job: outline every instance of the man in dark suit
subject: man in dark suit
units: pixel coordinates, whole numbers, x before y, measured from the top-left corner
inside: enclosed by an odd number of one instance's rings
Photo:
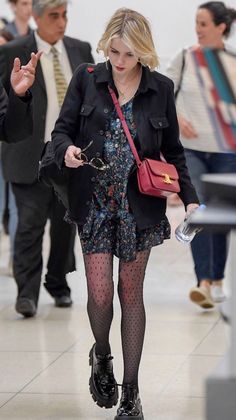
[[[67,22],[67,6],[68,0],[33,0],[33,15],[37,25],[37,29],[34,33],[5,45],[0,48],[0,71],[5,89],[9,91],[10,77],[10,70],[13,59],[17,54],[23,63],[31,51],[42,50],[42,56],[36,72],[36,78],[33,88],[34,124],[32,137],[26,139],[18,145],[11,145],[5,144],[2,151],[4,176],[7,181],[11,182],[17,205],[19,221],[16,234],[13,265],[14,275],[18,289],[18,294],[16,304],[16,311],[27,317],[36,315],[42,271],[42,242],[45,225],[49,217],[51,223],[50,228],[51,246],[44,286],[55,300],[55,305],[61,307],[71,306],[72,302],[66,278],[67,273],[75,270],[74,247],[75,227],[63,221],[64,209],[51,189],[37,181],[38,164],[45,141],[49,139],[60,109],[63,85],[68,84],[75,68],[83,62],[93,62],[90,44],[64,36]]]

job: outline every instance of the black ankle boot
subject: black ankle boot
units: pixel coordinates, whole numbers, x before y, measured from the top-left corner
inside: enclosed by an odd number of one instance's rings
[[[130,419],[137,420],[144,420],[142,409],[141,401],[139,395],[137,386],[136,386],[132,384],[126,384],[122,385],[122,394],[119,407],[117,411],[117,415],[116,415],[114,420],[126,420]]]
[[[101,407],[110,408],[117,404],[118,398],[118,393],[117,384],[113,372],[113,367],[112,360],[113,358],[110,354],[106,355],[96,355],[95,350],[96,344],[94,344],[89,354],[89,363],[92,367],[91,371],[91,375],[89,383],[90,392],[95,402]]]

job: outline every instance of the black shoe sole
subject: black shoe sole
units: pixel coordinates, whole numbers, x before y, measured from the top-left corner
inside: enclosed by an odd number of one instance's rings
[[[118,396],[118,392],[117,383],[115,383],[115,393],[113,398],[108,400],[101,397],[97,392],[91,376],[89,380],[89,389],[93,399],[99,407],[108,409],[113,407],[113,406],[117,405],[119,394]],[[92,352],[93,348],[90,350],[89,357],[89,365],[92,366],[92,360],[93,356]]]
[[[55,307],[62,308],[68,308],[72,306],[73,302],[63,303],[56,303],[55,301]]]

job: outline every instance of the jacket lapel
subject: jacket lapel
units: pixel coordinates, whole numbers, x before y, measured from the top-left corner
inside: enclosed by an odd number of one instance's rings
[[[26,56],[28,62],[31,52],[37,52],[38,49],[37,46],[34,34],[33,33],[29,35],[27,41],[24,46]],[[43,75],[42,68],[39,60],[36,70],[36,74],[35,77],[37,82],[37,84],[38,82],[46,93],[46,88]]]
[[[63,40],[64,45],[66,50],[71,68],[72,72],[73,73],[77,66],[83,62],[80,52],[77,46],[73,43],[69,37],[64,37]]]
[[[75,51],[74,45],[72,43],[70,39],[71,38],[64,37],[63,40],[64,45],[66,50],[71,68],[72,72],[72,74],[78,65],[79,60],[78,53],[78,49]]]

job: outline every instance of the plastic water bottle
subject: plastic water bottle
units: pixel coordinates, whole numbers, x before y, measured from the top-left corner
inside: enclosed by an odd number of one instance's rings
[[[207,207],[203,204],[201,204],[197,209],[190,213],[190,215],[186,218],[185,218],[183,222],[178,225],[175,231],[175,233],[176,239],[182,243],[190,243],[196,234],[197,233],[203,229],[190,226],[189,221],[190,223],[191,216],[193,212],[197,211],[201,211],[205,209]]]

